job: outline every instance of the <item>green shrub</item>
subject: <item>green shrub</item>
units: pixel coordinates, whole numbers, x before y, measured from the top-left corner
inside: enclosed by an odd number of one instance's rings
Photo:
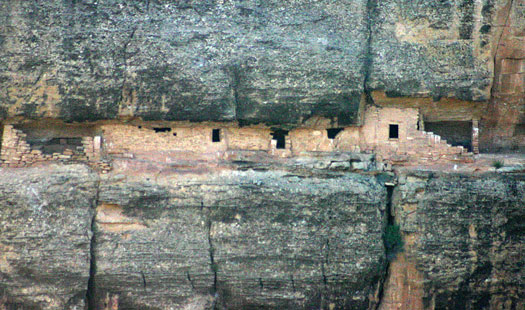
[[[383,238],[386,249],[387,255],[389,258],[395,256],[395,254],[402,251],[404,245],[399,225],[387,225],[384,233]]]
[[[495,160],[494,162],[493,160],[492,166],[496,169],[502,168],[504,165],[504,163],[503,162],[499,160]]]

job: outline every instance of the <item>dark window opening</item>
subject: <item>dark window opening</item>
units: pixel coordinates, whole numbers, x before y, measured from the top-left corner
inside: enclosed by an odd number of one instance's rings
[[[329,139],[335,139],[338,134],[345,129],[343,128],[329,128],[331,129],[327,129],[327,135]]]
[[[167,132],[171,132],[172,129],[168,127],[154,127],[153,129],[156,133]]]
[[[390,124],[389,127],[389,139],[398,139],[399,137],[399,125],[395,124]]]
[[[82,138],[53,138],[49,139],[33,139],[26,141],[29,143],[32,150],[40,150],[43,154],[64,153],[66,149],[73,151],[73,153],[82,153],[83,149]]]
[[[468,151],[472,151],[472,122],[468,121],[443,121],[441,122],[425,122],[425,131],[433,133],[438,135],[449,144],[453,146],[462,146],[468,150]]]
[[[3,131],[4,127],[2,123],[0,123],[0,150],[1,152],[3,141]]]
[[[212,132],[212,142],[219,142],[221,141],[220,136],[220,129],[213,129]]]
[[[287,131],[279,129],[278,130],[274,130],[271,134],[272,136],[272,140],[276,140],[277,141],[276,148],[279,149],[285,149],[286,143],[286,135],[288,135],[288,131]]]
[[[138,126],[138,129],[142,129],[142,126]]]

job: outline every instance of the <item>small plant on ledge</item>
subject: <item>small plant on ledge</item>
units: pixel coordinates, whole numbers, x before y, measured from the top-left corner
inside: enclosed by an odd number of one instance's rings
[[[499,169],[503,167],[504,165],[504,163],[503,162],[499,160],[494,160],[496,161],[493,161],[492,165],[495,169]]]

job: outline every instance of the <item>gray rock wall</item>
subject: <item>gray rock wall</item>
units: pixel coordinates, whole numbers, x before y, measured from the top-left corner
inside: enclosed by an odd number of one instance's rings
[[[43,168],[11,170],[0,169],[0,308],[7,306],[7,309],[84,309],[87,288],[90,275],[90,255],[92,231],[91,226],[97,189],[96,185],[97,175],[80,166],[59,167],[54,165],[52,170]]]
[[[398,174],[399,182],[393,192],[391,211],[405,240],[403,265],[397,264],[397,272],[413,278],[383,282],[387,263],[382,237],[386,223],[387,191],[376,176],[314,170],[307,173],[288,171],[282,167],[273,171],[222,169],[206,172],[179,170],[98,177],[80,165],[56,166],[43,168],[0,169],[0,307],[22,309],[144,309],[247,309],[251,308],[288,309],[375,309],[385,297],[383,292],[407,291],[402,286],[392,289],[386,286],[412,283],[408,289],[422,294],[410,296],[412,305],[422,304],[424,309],[521,309],[524,304],[523,215],[525,182],[523,175],[474,175],[410,172]]]
[[[306,1],[292,2],[270,1],[83,1],[79,2],[37,1],[8,1],[0,5],[1,32],[0,49],[2,90],[0,100],[4,116],[23,115],[29,117],[51,116],[71,120],[113,119],[125,115],[141,116],[145,119],[239,121],[243,123],[264,122],[271,124],[294,124],[315,114],[338,119],[342,123],[355,123],[363,89],[363,60],[366,56],[366,1]]]
[[[489,100],[493,74],[493,64],[492,41],[497,39],[492,34],[496,25],[495,16],[505,1],[486,0],[482,1],[463,0],[437,1],[413,0],[396,0],[394,1],[378,1],[372,15],[372,29],[370,55],[372,59],[369,88],[379,90],[384,90],[388,96],[396,97],[400,96],[431,97],[438,101],[442,97],[459,99],[469,101]]]
[[[191,305],[196,308],[215,305],[221,309],[245,309],[259,307],[278,309],[299,309],[324,308],[367,308],[376,289],[384,268],[384,250],[381,237],[384,221],[385,189],[372,177],[349,174],[327,178],[317,174],[309,177],[282,172],[224,171],[210,174],[205,179],[195,176],[170,176],[155,186],[116,179],[102,182],[99,203],[106,202],[120,205],[125,215],[139,220],[143,228],[113,231],[97,222],[95,255],[97,268],[95,283],[98,298],[103,300],[108,293],[118,295],[120,306],[133,308],[178,309]]]
[[[412,173],[394,190],[393,208],[396,219],[407,239],[416,240],[405,245],[406,256],[415,263],[416,267],[423,275],[424,305],[432,309],[521,309],[525,304],[524,270],[525,259],[523,255],[525,238],[523,226],[525,213],[525,179],[523,175],[508,175],[504,176],[490,175],[475,176],[436,174]]]
[[[350,173],[323,173],[305,174],[282,171],[264,172],[229,170],[220,170],[206,174],[190,173],[119,175],[99,178],[81,165],[20,169],[3,169],[0,181],[0,250],[0,307],[31,309],[98,309],[243,309],[253,307],[301,309],[320,308],[365,308],[376,302],[374,297],[385,268],[385,253],[381,237],[385,220],[386,191],[374,177]]]
[[[507,0],[477,2],[468,0],[424,1],[389,0],[303,1],[222,1],[208,0],[186,1],[41,1],[11,0],[0,3],[0,119],[16,116],[36,118],[48,117],[79,121],[135,116],[150,120],[237,121],[243,124],[264,122],[272,125],[295,126],[314,115],[330,118],[342,125],[359,123],[358,112],[365,90],[381,90],[392,96],[450,97],[470,101],[489,100],[493,73],[493,48],[499,38],[497,17]]]

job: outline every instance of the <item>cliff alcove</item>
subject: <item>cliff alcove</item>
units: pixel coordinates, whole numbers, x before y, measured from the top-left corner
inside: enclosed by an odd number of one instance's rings
[[[78,1],[8,0],[0,2],[0,309],[93,310],[142,309],[357,309],[406,310],[471,309],[509,310],[525,308],[524,266],[525,158],[525,4],[524,0],[436,1],[390,0],[307,1],[205,0],[184,1],[90,0]]]

